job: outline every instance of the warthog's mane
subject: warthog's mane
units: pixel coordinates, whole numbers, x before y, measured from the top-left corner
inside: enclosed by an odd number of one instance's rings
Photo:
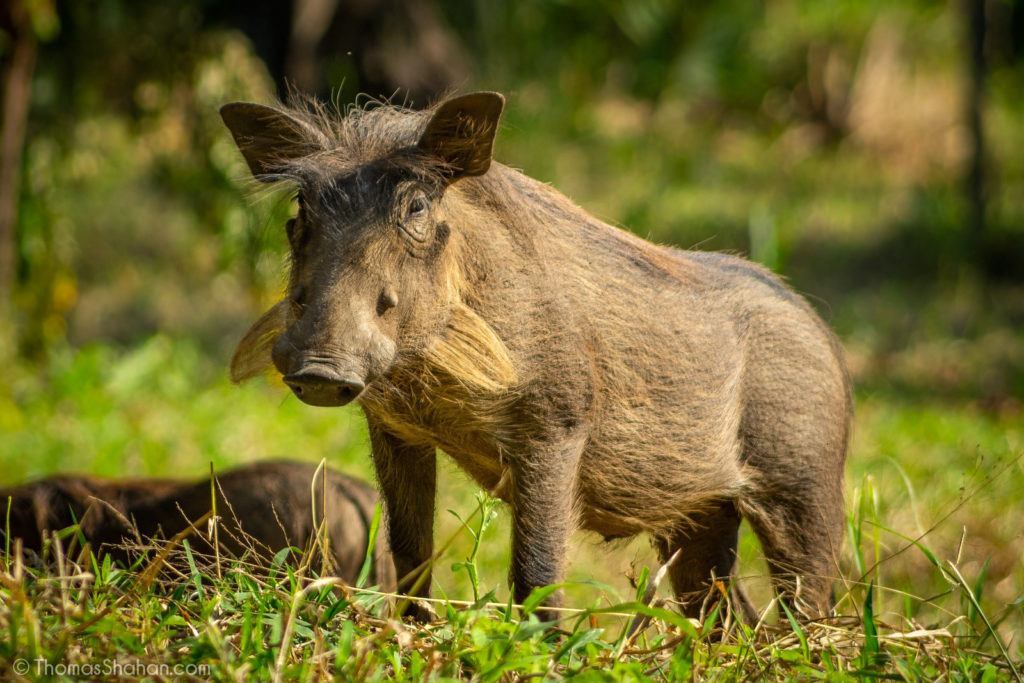
[[[296,157],[290,155],[273,164],[274,172],[261,175],[260,180],[273,182],[280,180],[300,182],[315,189],[332,181],[338,174],[375,162],[384,162],[400,167],[417,178],[441,181],[447,168],[443,161],[422,152],[416,146],[437,105],[421,110],[413,110],[381,100],[370,99],[343,107],[325,103],[313,97],[293,95],[287,104],[279,103],[273,106],[294,120],[289,137],[290,149],[307,150],[306,154]]]

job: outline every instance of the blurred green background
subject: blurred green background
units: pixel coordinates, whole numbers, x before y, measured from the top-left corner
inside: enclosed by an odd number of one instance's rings
[[[496,157],[556,186],[597,216],[661,243],[746,254],[787,277],[838,331],[857,385],[857,419],[848,473],[852,517],[873,523],[872,553],[884,559],[905,544],[887,528],[912,537],[934,527],[925,543],[985,586],[983,600],[1010,633],[1020,625],[1024,582],[1024,402],[1024,2],[894,0],[673,2],[669,0],[360,0],[182,0],[175,2],[10,0],[0,12],[3,116],[0,192],[0,485],[60,471],[202,477],[206,469],[280,455],[319,461],[370,477],[367,440],[359,411],[307,408],[270,378],[234,388],[225,377],[229,354],[248,324],[280,294],[285,272],[284,218],[292,208],[283,193],[256,193],[216,111],[226,100],[283,98],[289,85],[347,104],[361,92],[420,107],[448,89],[491,88],[509,96]],[[901,596],[933,597],[946,586],[921,554],[907,551],[883,563],[877,577],[887,587],[886,617],[941,621],[943,608]],[[645,540],[609,552],[581,536],[574,554],[574,577],[596,577],[626,594],[631,564],[653,561]],[[473,486],[446,461],[439,518],[440,540],[459,529],[447,507],[466,515],[474,509]],[[502,518],[483,555],[484,583],[504,596],[507,519]],[[466,583],[446,568],[469,547],[463,538],[442,564],[434,590],[465,599]],[[756,543],[744,535],[742,574],[762,574]],[[599,589],[580,587],[575,599],[593,600]],[[860,578],[852,558],[836,572]],[[753,579],[755,595],[766,601],[764,582]]]

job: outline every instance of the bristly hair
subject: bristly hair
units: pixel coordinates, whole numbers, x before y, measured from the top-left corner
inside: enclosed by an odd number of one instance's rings
[[[334,104],[327,104],[313,97],[292,93],[287,104],[280,103],[274,106],[298,122],[292,131],[295,146],[312,150],[310,154],[294,158],[283,158],[275,165],[275,171],[259,178],[266,181],[292,181],[314,188],[329,181],[339,173],[364,165],[377,162],[399,168],[423,180],[441,180],[447,170],[444,161],[418,149],[417,144],[437,105],[421,110],[413,110],[381,100],[369,100],[341,108]]]

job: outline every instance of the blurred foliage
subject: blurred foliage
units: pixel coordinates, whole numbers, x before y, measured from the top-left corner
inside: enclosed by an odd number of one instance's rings
[[[196,31],[195,6],[107,2],[91,8],[84,3],[67,6],[61,38],[44,51],[34,85],[31,133],[26,155],[19,247],[22,344],[28,355],[37,356],[56,342],[103,339],[127,344],[163,328],[197,336],[210,348],[224,348],[237,326],[278,289],[283,239],[277,229],[287,205],[251,209],[245,167],[223,130],[216,110],[228,99],[268,99],[274,93],[262,64],[253,56],[245,40],[234,34]],[[133,16],[128,8],[146,8]]]
[[[967,141],[963,121],[963,26],[957,5],[922,1],[813,3],[808,1],[686,3],[658,0],[438,3],[475,62],[475,85],[507,91],[510,102],[497,156],[558,187],[600,216],[658,241],[745,252],[790,276],[798,287],[842,307],[851,289],[876,286],[882,279],[930,281],[955,287],[965,265],[964,204],[961,188]],[[219,104],[234,99],[269,100],[275,88],[246,38],[209,21],[232,3],[195,0],[171,3],[61,2],[35,76],[19,226],[18,318],[23,353],[40,358],[55,344],[106,340],[128,345],[161,330],[197,338],[205,350],[226,355],[234,335],[281,286],[283,201],[249,202],[246,172],[216,116]],[[1020,91],[1024,68],[1014,50],[1013,22],[993,17],[990,39],[990,94],[986,112],[993,179],[988,199],[996,275],[1019,274],[1024,258],[1024,163],[1014,151],[1024,144]],[[338,102],[352,101],[360,86],[352,68],[341,68],[351,82],[336,82]],[[1013,17],[1023,13],[1018,3],[999,2],[990,11]]]

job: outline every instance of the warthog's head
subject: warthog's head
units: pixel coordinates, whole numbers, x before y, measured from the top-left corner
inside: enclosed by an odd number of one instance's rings
[[[272,361],[296,396],[312,406],[341,406],[358,397],[368,385],[386,374],[401,353],[423,347],[449,323],[459,295],[452,290],[450,247],[453,224],[451,203],[443,201],[449,185],[463,177],[485,174],[490,165],[493,140],[504,99],[497,93],[475,93],[447,100],[425,113],[388,108],[355,112],[333,122],[316,107],[296,111],[248,103],[227,104],[220,112],[256,179],[267,182],[286,181],[297,185],[298,214],[286,224],[292,263],[288,296],[257,321],[242,340],[232,362],[232,376],[237,382],[255,374]]]

